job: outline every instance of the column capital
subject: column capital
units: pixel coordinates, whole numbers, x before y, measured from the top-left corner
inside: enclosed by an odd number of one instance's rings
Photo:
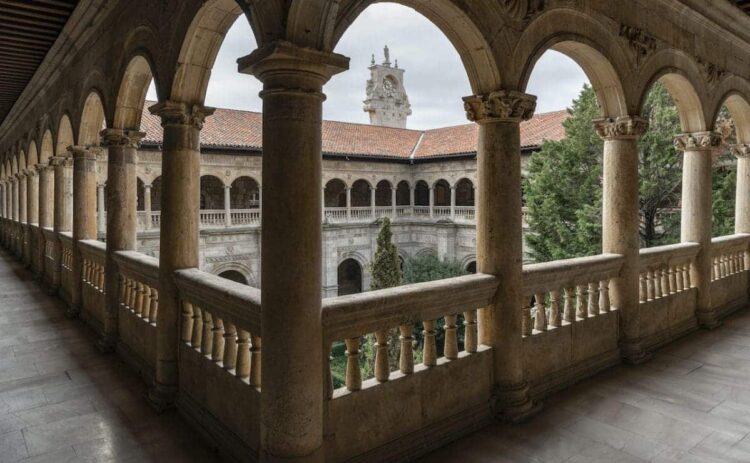
[[[536,108],[536,96],[516,91],[501,90],[484,94],[468,96],[463,98],[467,119],[472,122],[482,123],[493,122],[514,122],[519,123],[532,118]]]
[[[647,120],[639,116],[622,116],[614,118],[607,118],[595,119],[592,122],[597,133],[603,140],[626,139],[637,139],[647,132],[649,125]]]
[[[101,148],[97,146],[72,146],[67,149],[72,153],[73,160],[81,159],[86,160],[91,160],[96,161],[97,155],[101,152]]]
[[[39,163],[34,166],[34,168],[37,172],[41,174],[42,172],[52,170],[52,167],[50,166],[52,165]]]
[[[674,142],[675,148],[679,151],[707,151],[709,152],[721,146],[722,138],[720,134],[716,132],[706,131],[704,132],[697,132],[681,134],[675,137]]]
[[[68,155],[58,155],[50,158],[49,162],[51,166],[55,167],[59,166],[66,167],[72,167],[72,156]]]
[[[734,144],[730,146],[730,150],[733,155],[738,158],[750,158],[750,144]]]
[[[208,107],[198,104],[191,104],[169,100],[155,104],[148,108],[151,113],[161,118],[163,127],[169,125],[185,125],[192,126],[198,130],[202,129],[205,119],[214,113],[215,108]]]
[[[25,171],[25,175],[28,177],[34,177],[37,175],[37,171],[34,165],[32,167],[26,170]]]
[[[139,148],[141,140],[146,136],[146,133],[132,130],[127,130],[111,128],[101,130],[100,135],[103,139],[104,145],[105,147],[112,146],[121,146],[126,147]]]
[[[316,88],[321,87],[334,75],[349,69],[349,58],[339,54],[317,50],[313,48],[301,47],[287,41],[279,40],[270,43],[257,49],[250,54],[237,60],[239,72],[252,75],[262,81],[266,87],[261,96],[269,92],[276,92],[280,90],[294,90],[305,93],[316,94],[324,97]]]

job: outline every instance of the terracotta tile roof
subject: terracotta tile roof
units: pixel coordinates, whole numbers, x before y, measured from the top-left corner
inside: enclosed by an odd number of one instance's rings
[[[332,121],[323,121],[323,154],[407,159],[411,157],[424,158],[475,153],[478,127],[475,123],[423,131],[382,127],[370,125]],[[212,117],[207,118],[201,133],[202,147],[262,150],[262,118],[260,113],[226,109],[217,109]],[[522,148],[537,147],[545,139],[560,140],[565,134],[562,123],[568,116],[567,110],[540,114],[521,125]],[[158,144],[162,143],[162,130],[159,118],[150,114],[147,109],[154,102],[146,102],[142,120],[141,130],[146,132],[145,143]]]

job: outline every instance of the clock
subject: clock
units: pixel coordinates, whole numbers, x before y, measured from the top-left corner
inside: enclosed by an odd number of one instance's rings
[[[386,96],[393,96],[393,95],[395,91],[395,87],[394,83],[391,78],[387,77],[383,79],[383,86],[384,92]]]

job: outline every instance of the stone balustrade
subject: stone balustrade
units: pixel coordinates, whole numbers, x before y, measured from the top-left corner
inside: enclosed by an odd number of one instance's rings
[[[83,240],[78,243],[78,247],[81,253],[82,259],[82,273],[81,277],[82,287],[82,316],[90,323],[101,330],[104,322],[105,315],[104,311],[105,307],[105,275],[106,245],[101,242],[93,240]]]
[[[711,280],[713,281],[728,277],[745,271],[747,267],[746,262],[750,240],[750,234],[736,234],[734,235],[720,237],[712,239],[711,245],[712,265]]]
[[[692,286],[690,271],[692,264],[700,249],[700,245],[696,243],[679,243],[679,244],[660,246],[640,250],[639,289],[639,302],[643,303],[689,290]]]
[[[72,260],[73,244],[72,233],[68,232],[63,232],[58,234],[58,237],[60,245],[60,293],[62,297],[67,303],[71,303],[73,281],[72,268]]]

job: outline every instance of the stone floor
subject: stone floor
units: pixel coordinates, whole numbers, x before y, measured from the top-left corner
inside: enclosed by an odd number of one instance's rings
[[[543,412],[527,423],[514,427],[494,425],[425,457],[422,462],[503,463],[543,462],[592,463],[660,462],[665,463],[750,462],[750,312],[743,311],[726,320],[723,326],[713,331],[699,331],[658,351],[650,362],[640,366],[620,366],[576,385],[548,401]]]
[[[143,382],[114,355],[101,355],[94,347],[95,336],[82,322],[65,319],[63,302],[43,293],[25,270],[4,251],[0,251],[0,463],[17,462],[210,462],[219,460],[206,443],[182,421],[175,411],[157,415],[145,403]]]

